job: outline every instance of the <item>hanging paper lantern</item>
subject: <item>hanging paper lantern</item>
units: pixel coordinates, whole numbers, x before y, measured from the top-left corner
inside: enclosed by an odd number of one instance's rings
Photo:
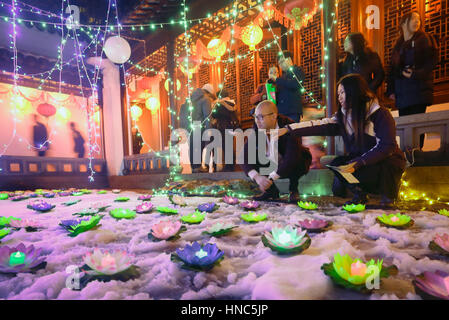
[[[158,99],[154,97],[151,97],[147,99],[145,104],[146,108],[152,112],[153,115],[159,108],[160,106],[160,103]]]
[[[23,97],[18,95],[17,95],[12,98],[13,105],[14,103],[16,110],[17,113],[21,115],[25,115],[31,113],[32,109],[32,105],[30,101],[29,101]]]
[[[257,25],[252,22],[241,30],[241,38],[244,43],[250,47],[250,50],[255,50],[255,46],[261,42],[263,38],[263,32],[261,28]]]
[[[135,105],[134,105],[130,108],[131,112],[131,116],[132,120],[137,121],[139,121],[138,120],[142,114],[143,113],[141,108],[139,106]]]
[[[169,79],[167,79],[164,84],[164,87],[167,92],[169,91]],[[181,84],[178,78],[176,81],[176,85],[177,91],[179,91],[181,87]]]
[[[215,57],[217,61],[220,61],[221,60],[221,56],[225,54],[226,50],[226,43],[221,40],[222,39],[216,38],[210,41],[207,46],[208,52],[210,56]]]
[[[294,29],[298,31],[301,27],[306,26],[310,19],[312,19],[317,10],[317,4],[315,0],[292,0],[294,1],[289,1],[286,5],[284,9],[284,15],[294,21]]]
[[[200,65],[198,62],[198,60],[191,57],[188,58],[188,67],[187,69],[186,62],[187,57],[180,57],[182,58],[178,58],[179,67],[182,72],[190,79],[194,76],[192,75],[197,72]]]
[[[40,104],[37,109],[37,112],[41,115],[48,118],[48,117],[52,116],[56,113],[56,109],[53,105],[46,103],[42,103],[44,104]]]
[[[117,64],[122,64],[129,60],[131,53],[131,49],[129,43],[123,38],[119,36],[114,36],[107,39],[103,49],[108,59]]]
[[[63,122],[67,122],[71,117],[71,113],[70,110],[64,107],[61,107],[57,109],[56,115],[57,119]]]

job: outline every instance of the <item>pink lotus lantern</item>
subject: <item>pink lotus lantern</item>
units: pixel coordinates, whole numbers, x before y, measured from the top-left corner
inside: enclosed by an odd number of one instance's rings
[[[234,205],[239,203],[239,202],[238,198],[230,196],[224,196],[223,198],[223,202],[225,202],[227,204]]]
[[[309,231],[320,231],[327,227],[331,225],[331,222],[321,219],[314,219],[308,220],[310,219],[306,219],[302,221],[297,222],[300,227]]]
[[[177,221],[176,222],[168,221],[162,221],[152,226],[151,231],[152,236],[160,240],[166,240],[177,235],[181,228],[181,222]]]

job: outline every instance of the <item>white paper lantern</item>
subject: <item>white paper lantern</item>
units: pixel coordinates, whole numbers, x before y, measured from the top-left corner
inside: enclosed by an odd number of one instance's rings
[[[107,39],[105,43],[104,48],[105,53],[109,60],[115,63],[120,64],[127,62],[131,55],[131,49],[129,43],[123,38],[119,36],[114,36]]]

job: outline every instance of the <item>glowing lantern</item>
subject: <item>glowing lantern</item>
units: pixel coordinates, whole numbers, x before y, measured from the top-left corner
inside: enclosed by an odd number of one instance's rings
[[[132,120],[137,121],[140,117],[142,114],[142,110],[139,106],[135,105],[133,105],[130,110],[131,110],[131,116]]]
[[[43,116],[48,118],[48,117],[52,116],[56,113],[56,109],[53,105],[46,103],[42,103],[44,104],[40,104],[37,109],[38,113]]]
[[[255,46],[261,42],[263,38],[263,32],[261,28],[257,25],[252,22],[241,30],[241,38],[244,43],[250,47],[250,50],[255,50]]]
[[[16,95],[12,99],[15,106],[16,110],[18,113],[23,115],[28,114],[32,111],[32,106],[31,102],[24,98],[24,97]]]
[[[169,91],[169,79],[167,79],[164,84],[164,87],[167,92]],[[178,92],[180,90],[181,84],[178,78],[176,81],[176,86]]]
[[[71,117],[71,111],[64,107],[61,107],[57,110],[56,115],[57,119],[63,122],[67,122]]]
[[[216,38],[214,39],[213,39],[208,43],[207,48],[209,55],[216,58],[217,62],[221,60],[221,56],[225,54],[226,50],[226,43],[221,40],[222,39]]]
[[[271,1],[266,1],[264,5],[264,17],[269,20],[271,20],[273,18],[274,14],[274,9],[273,9]]]
[[[158,99],[154,97],[149,97],[146,101],[145,105],[147,109],[151,111],[153,115],[159,108],[160,106],[160,103]]]

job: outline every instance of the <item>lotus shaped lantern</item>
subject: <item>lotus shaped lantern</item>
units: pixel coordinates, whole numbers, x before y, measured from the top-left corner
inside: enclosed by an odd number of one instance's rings
[[[43,213],[48,212],[54,208],[55,208],[55,205],[51,205],[51,204],[43,200],[42,200],[38,199],[40,200],[35,200],[31,202],[27,205],[27,208]]]
[[[229,196],[224,196],[222,200],[227,204],[232,205],[238,204],[239,203],[239,199],[235,197]]]
[[[449,273],[439,270],[433,272],[425,272],[421,275],[416,277],[413,283],[415,287],[417,293],[421,296],[425,298],[436,299],[449,300]]]
[[[325,230],[325,229],[333,224],[331,221],[327,221],[322,219],[314,219],[308,220],[310,219],[306,219],[302,221],[297,222],[299,223],[298,224],[301,228],[305,229],[309,232],[320,232]]]
[[[112,217],[116,219],[134,219],[136,216],[136,212],[132,210],[129,209],[117,208],[115,209],[114,209],[109,212]]]
[[[173,222],[174,221],[160,221],[159,223],[155,224],[151,227],[151,231],[148,236],[151,239],[155,241],[166,240],[170,241],[178,239],[180,233],[186,230],[185,226],[182,226],[181,222],[177,221]]]
[[[251,223],[255,223],[263,221],[267,219],[267,214],[265,213],[257,214],[254,212],[249,212],[245,214],[242,214],[240,218],[247,222]]]
[[[363,204],[346,204],[348,205],[344,205],[342,208],[349,213],[358,213],[364,211],[366,208],[367,207]]]
[[[258,208],[259,208],[260,205],[259,202],[250,200],[251,201],[245,201],[240,204],[243,209],[246,210],[254,210]]]
[[[15,273],[33,272],[41,268],[44,268],[46,265],[45,259],[41,256],[42,249],[35,249],[34,245],[27,246],[22,243],[18,245],[13,247],[5,246],[0,247],[0,273]]]
[[[318,206],[316,203],[305,201],[306,202],[301,201],[299,201],[298,204],[299,207],[305,210],[315,210],[319,207]]]
[[[140,195],[138,198],[138,200],[143,201],[150,201],[152,197],[152,195],[150,194],[143,194],[145,195]]]
[[[231,223],[226,223],[218,222],[216,223],[210,227],[205,231],[202,233],[204,234],[212,236],[217,237],[224,235],[230,232],[233,229],[238,227],[236,226]]]
[[[195,213],[188,214],[181,217],[181,220],[186,223],[191,224],[198,224],[202,222],[205,218],[206,214],[198,211],[193,212]]]
[[[213,202],[209,202],[211,203],[206,203],[198,205],[197,210],[201,212],[205,212],[210,213],[218,209],[218,206]]]
[[[449,235],[445,233],[446,234],[439,235],[441,234],[437,234],[433,240],[429,244],[429,248],[434,251],[446,256],[449,256]]]
[[[388,215],[384,214],[380,216],[377,217],[377,219],[378,223],[382,225],[387,227],[391,227],[400,229],[404,229],[412,226],[414,223],[410,216],[398,213],[396,214],[392,214]]]
[[[218,249],[218,247],[214,244],[208,243],[203,246],[198,243],[199,242],[195,242],[191,245],[187,245],[182,249],[177,249],[176,252],[171,255],[171,260],[177,262],[184,262],[183,268],[191,269],[198,271],[205,271],[209,270],[221,260],[224,256],[224,252]]]
[[[300,228],[296,228],[291,226],[282,227],[280,226],[276,226],[272,228],[271,232],[265,232],[262,237],[262,241],[265,246],[281,254],[300,253],[309,247],[311,243],[311,239],[307,234],[305,230],[304,231]]]
[[[150,213],[154,207],[152,203],[148,202],[144,202],[136,206],[136,213],[141,214],[146,213]]]

